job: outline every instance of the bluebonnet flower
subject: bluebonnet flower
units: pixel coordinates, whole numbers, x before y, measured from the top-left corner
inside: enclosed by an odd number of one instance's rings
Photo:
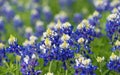
[[[74,50],[71,49],[73,45],[72,41],[73,43],[73,41],[71,37],[72,33],[72,29],[71,24],[67,22],[63,24],[59,21],[58,22],[53,29],[48,28],[47,30],[43,35],[43,39],[41,43],[40,44],[40,50],[41,52],[40,57],[41,57],[43,58],[45,62],[44,64],[46,64],[50,61],[52,60],[56,60],[63,61],[63,63],[64,69],[68,69],[66,67],[65,61],[69,59],[74,57]]]
[[[5,16],[8,22],[9,22],[14,18],[15,14],[14,10],[12,8],[9,4],[6,4],[3,8],[3,13]]]
[[[0,32],[3,31],[4,31],[5,27],[5,22],[3,21],[3,17],[1,15],[0,20]]]
[[[93,65],[92,66],[91,59],[88,59],[79,54],[77,54],[75,58],[76,58],[75,61],[76,63],[74,67],[75,71],[75,74],[73,75],[96,75],[94,71],[98,68],[97,67]]]
[[[27,40],[23,43],[24,47],[22,53],[21,66],[21,71],[23,75],[37,75],[41,74],[41,71],[39,70],[35,70],[35,67],[38,66],[38,60],[37,62],[38,58],[37,53],[38,47],[36,43],[37,37],[32,35],[33,36],[30,36],[29,40]]]
[[[33,35],[33,31],[31,27],[26,27],[25,32],[25,36],[28,40],[30,36]]]
[[[120,73],[120,57],[116,55],[113,53],[112,53],[110,57],[110,60],[107,64],[108,69],[112,71],[114,71]]]
[[[54,22],[50,22],[47,26],[47,28],[49,28],[53,30],[55,25],[55,23]]]
[[[112,0],[112,2],[110,2],[110,9],[112,10],[114,8],[118,8],[120,5],[120,1],[118,0]]]
[[[24,6],[25,5],[21,2],[16,3],[19,4],[17,6],[17,10],[23,12],[25,10]]]
[[[80,13],[75,13],[73,19],[74,23],[78,24],[82,21],[83,17]]]
[[[15,15],[14,19],[13,20],[14,27],[17,29],[21,28],[23,25],[23,23],[19,15]]]
[[[66,9],[70,7],[71,5],[72,7],[72,4],[77,0],[59,0],[59,2],[61,9]]]
[[[0,65],[2,65],[2,62],[5,57],[6,57],[5,54],[5,45],[2,43],[0,43]]]
[[[106,27],[107,35],[111,41],[111,42],[113,46],[113,50],[112,48],[113,51],[117,49],[119,49],[119,41],[118,37],[119,39],[120,28],[119,23],[120,25],[120,12],[116,9],[112,12],[113,13],[109,15],[107,20]]]
[[[41,21],[37,21],[36,23],[35,30],[35,35],[38,37],[40,37],[43,33],[45,30],[43,25],[45,24]]]
[[[101,23],[99,21],[101,17],[101,14],[97,11],[95,11],[92,16],[91,14],[88,19],[90,24],[94,26],[97,26]]]
[[[5,0],[1,0],[0,2],[0,6],[2,6],[4,4]]]
[[[11,34],[9,40],[8,38],[9,47],[6,48],[6,52],[8,53],[12,53],[16,55],[21,55],[21,52],[23,47],[19,45],[18,46],[17,39],[12,35]]]
[[[30,20],[32,25],[35,25],[36,21],[40,19],[40,14],[36,9],[32,9],[31,13],[31,17]]]
[[[96,33],[96,37],[100,37],[102,34],[100,30],[101,30],[100,24],[100,20],[102,15],[97,11],[95,11],[92,16],[91,14],[88,19],[88,20],[90,24],[90,25],[94,26],[94,30]]]
[[[87,19],[86,21],[85,18],[77,27],[77,28],[74,35],[74,39],[75,39],[77,43],[76,47],[77,45],[77,52],[79,52],[81,47],[82,49],[83,47],[83,52],[82,50],[83,54],[87,55],[86,54],[86,51],[85,50],[89,51],[88,52],[88,53],[92,53],[90,49],[90,45],[89,47],[90,42],[94,40],[95,36],[96,38],[97,36],[94,26],[89,23]]]
[[[95,7],[97,11],[101,11],[100,12],[108,10],[110,5],[110,1],[108,0],[92,0]]]
[[[31,9],[36,9],[40,15],[41,13],[42,15],[42,6],[38,5],[40,4],[34,3],[36,4],[33,4]]]
[[[22,57],[21,66],[21,71],[23,75],[37,75],[41,74],[41,71],[39,70],[35,70],[35,67],[38,66],[37,58],[35,54],[34,54],[31,56],[26,55],[25,57]]]
[[[60,13],[55,15],[54,19],[57,24],[58,19],[59,20],[63,23],[67,22],[69,19],[66,12],[62,11]]]
[[[46,22],[50,22],[51,21],[53,16],[52,17],[52,13],[49,7],[50,6],[44,6],[42,12],[43,10],[43,14]]]

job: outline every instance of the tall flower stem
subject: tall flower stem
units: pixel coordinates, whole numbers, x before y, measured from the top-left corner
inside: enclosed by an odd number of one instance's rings
[[[64,75],[67,75],[68,71],[69,70],[66,70],[66,74]]]
[[[49,72],[51,72],[51,68],[53,60],[52,62],[51,60],[49,67]]]

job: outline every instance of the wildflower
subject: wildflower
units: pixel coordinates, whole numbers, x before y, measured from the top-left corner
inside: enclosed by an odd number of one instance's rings
[[[8,41],[9,44],[13,44],[18,40],[12,35],[10,35],[10,37]]]
[[[59,19],[62,23],[64,23],[68,21],[68,17],[66,13],[67,12],[61,11],[59,14],[55,15],[55,21],[56,23]]]
[[[97,10],[101,12],[102,11],[108,10],[109,6],[109,2],[110,4],[109,0],[93,0],[93,3],[96,9]]]
[[[51,21],[53,16],[52,17],[52,13],[49,7],[50,6],[44,6],[43,8],[43,12],[45,19],[46,22],[50,22]]]
[[[119,29],[120,25],[119,27],[120,19],[120,12],[115,12],[111,13],[108,17],[106,25],[107,37],[108,35],[109,39],[113,40],[111,41],[113,46],[112,50],[114,51],[118,49],[119,49],[119,39],[118,41],[119,35]],[[117,10],[118,10],[118,9],[117,8]]]
[[[0,16],[0,31],[4,31],[5,27],[4,28],[5,24],[3,20],[3,18],[4,17]]]
[[[31,27],[27,27],[25,30],[25,37],[29,39],[30,36],[33,35],[33,31]]]
[[[113,53],[112,53],[110,57],[110,60],[107,64],[108,69],[112,71],[114,71],[120,73],[120,65],[119,67],[120,61],[120,57],[116,55]]]
[[[79,38],[78,41],[78,43],[82,44],[83,42],[84,44],[84,38]]]
[[[44,30],[45,30],[43,26],[45,24],[41,21],[37,21],[36,23],[35,30],[35,34],[38,38],[39,37],[43,34]]]
[[[95,73],[94,72],[97,68],[97,67],[92,65],[91,60],[86,58],[82,56],[80,56],[80,57],[76,59],[76,64],[74,68],[75,70],[75,75],[80,75],[78,74],[83,75],[94,75]]]
[[[13,20],[14,27],[17,28],[21,28],[23,25],[23,23],[19,15],[16,15]]]
[[[78,24],[82,21],[83,17],[80,13],[75,13],[73,18],[74,22],[74,23]]]
[[[65,41],[59,46],[62,48],[68,48],[69,44]]]
[[[35,9],[34,8],[31,12],[31,24],[35,25],[36,21],[40,19],[40,15],[38,11]]]
[[[96,58],[97,62],[100,62],[100,64],[103,60],[104,62],[104,57],[98,57]]]
[[[7,47],[6,51],[9,53],[15,53],[15,55],[21,55],[21,52],[23,47],[19,45],[18,46],[17,39],[12,35],[11,34],[9,40],[8,38],[9,47]]]
[[[3,62],[3,58],[4,60],[6,56],[5,49],[5,45],[2,43],[0,43],[0,67],[3,63],[2,60]]]

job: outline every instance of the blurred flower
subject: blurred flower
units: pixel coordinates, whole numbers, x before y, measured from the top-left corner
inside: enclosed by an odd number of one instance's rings
[[[40,19],[40,14],[36,9],[32,9],[31,13],[31,17],[30,20],[32,25],[35,25],[36,21]]]
[[[3,17],[0,16],[0,30],[1,32],[4,31],[5,28],[5,24],[3,20]]]
[[[102,63],[100,62],[104,61],[104,57],[98,57],[96,58],[97,62]]]
[[[71,7],[72,5],[76,0],[59,0],[59,2],[61,9],[66,9]]]
[[[14,19],[13,20],[14,27],[17,29],[22,27],[23,25],[23,23],[19,15],[15,15]]]
[[[43,14],[46,22],[50,22],[52,20],[53,16],[49,6],[44,6],[43,9]]]
[[[97,10],[101,12],[101,11],[105,11],[108,10],[108,9],[110,5],[110,1],[108,0],[92,0],[94,5],[96,9]]]
[[[54,19],[56,23],[59,19],[62,23],[63,23],[67,22],[69,19],[67,13],[63,11],[62,10],[59,14],[55,15],[55,18]]]
[[[36,23],[35,30],[35,35],[38,37],[40,37],[43,33],[45,30],[43,25],[45,24],[41,21],[37,21]]]
[[[33,31],[31,27],[26,27],[25,32],[25,36],[28,40],[29,38],[33,33]]]
[[[6,55],[5,50],[5,45],[2,43],[0,43],[0,67],[3,63],[3,59],[7,58],[6,57],[6,56],[5,53]]]
[[[77,13],[75,13],[73,19],[74,23],[78,24],[82,21],[83,17],[81,14]]]

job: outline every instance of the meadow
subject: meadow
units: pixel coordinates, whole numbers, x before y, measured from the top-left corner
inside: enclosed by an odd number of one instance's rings
[[[0,3],[0,75],[120,75],[120,0],[1,0]]]

